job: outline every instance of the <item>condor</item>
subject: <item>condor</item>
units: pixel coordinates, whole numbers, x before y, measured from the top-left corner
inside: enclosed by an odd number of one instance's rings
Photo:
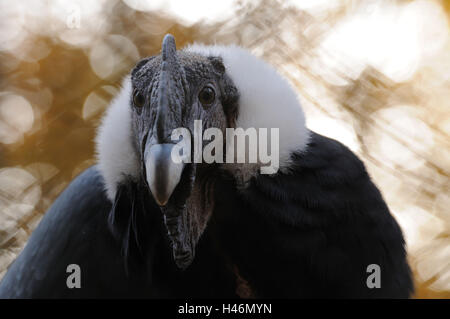
[[[0,298],[129,297],[258,297],[407,298],[412,293],[413,287],[401,231],[361,161],[341,143],[306,129],[304,115],[293,89],[272,67],[239,47],[193,45],[177,52],[174,38],[168,34],[163,41],[161,54],[141,60],[125,79],[121,91],[109,108],[97,135],[98,164],[88,169],[75,179],[53,204],[0,284]],[[201,120],[203,133],[207,128],[279,128],[279,170],[274,174],[260,174],[260,163],[174,163],[170,155],[174,145],[171,136],[174,129],[182,127],[192,132],[195,120]],[[79,265],[81,270],[81,289],[69,289],[66,285],[66,269],[69,264]],[[379,288],[367,287],[367,269],[373,263],[382,270]]]

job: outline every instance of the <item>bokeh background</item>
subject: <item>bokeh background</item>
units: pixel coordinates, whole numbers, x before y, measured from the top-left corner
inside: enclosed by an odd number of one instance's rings
[[[450,2],[427,0],[367,0],[363,1],[311,0],[282,1],[252,0],[191,1],[169,0],[47,1],[43,0],[17,1],[0,0],[0,278],[17,255],[51,203],[78,173],[95,163],[93,138],[103,112],[116,92],[122,78],[140,58],[158,53],[163,36],[168,33],[175,35],[178,47],[194,41],[200,42],[242,45],[277,67],[295,87],[306,113],[308,126],[320,133],[340,140],[360,156],[383,194],[404,232],[417,287],[416,298],[450,298],[450,203],[449,184],[450,162]]]

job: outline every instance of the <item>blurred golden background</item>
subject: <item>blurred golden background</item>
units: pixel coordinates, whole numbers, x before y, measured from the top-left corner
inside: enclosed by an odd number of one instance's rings
[[[450,203],[449,184],[450,160],[450,1],[416,0],[369,0],[365,1],[307,0],[276,1],[260,0],[187,1],[177,0],[130,0],[70,1],[62,0],[0,1],[0,278],[17,255],[51,203],[78,173],[95,163],[93,138],[103,112],[116,92],[121,79],[140,58],[158,53],[164,34],[173,33],[179,48],[193,41],[208,43],[240,44],[275,65],[294,85],[305,110],[309,127],[322,134],[340,140],[360,156],[383,194],[405,234],[419,298],[450,298]]]

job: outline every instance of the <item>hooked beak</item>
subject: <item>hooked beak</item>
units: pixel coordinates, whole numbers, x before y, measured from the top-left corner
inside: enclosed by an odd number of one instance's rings
[[[184,166],[184,163],[176,163],[171,156],[174,144],[156,144],[151,146],[147,149],[145,151],[144,157],[146,169],[146,178],[151,192],[155,200],[159,206],[165,206],[167,203],[174,190],[180,181]]]
[[[151,143],[146,143],[144,154],[144,158],[146,169],[146,178],[151,192],[158,205],[165,206],[168,202],[175,188],[180,181],[184,165],[179,161],[175,162],[172,153],[174,145],[170,139],[172,132],[171,130],[176,128],[181,125],[180,121],[184,102],[186,82],[184,70],[180,65],[177,57],[175,41],[172,35],[168,34],[164,38],[162,46],[162,58],[157,91],[157,113],[154,124],[153,131],[154,138],[151,139]]]

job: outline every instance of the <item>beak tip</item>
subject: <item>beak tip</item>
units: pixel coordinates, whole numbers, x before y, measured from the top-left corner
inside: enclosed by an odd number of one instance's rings
[[[160,198],[156,196],[153,196],[155,200],[158,205],[158,206],[163,207],[167,204],[168,200],[168,198]]]
[[[168,202],[171,196],[171,194],[172,192],[169,193],[161,189],[161,187],[156,187],[158,186],[153,183],[149,185],[149,190],[151,194],[158,206],[162,207],[166,205]]]
[[[151,146],[146,155],[145,163],[146,169],[146,178],[152,195],[156,202],[160,206],[165,206],[168,202],[171,196],[179,182],[180,181],[184,165],[181,163],[174,163],[171,157],[171,151],[175,144],[158,144]]]

